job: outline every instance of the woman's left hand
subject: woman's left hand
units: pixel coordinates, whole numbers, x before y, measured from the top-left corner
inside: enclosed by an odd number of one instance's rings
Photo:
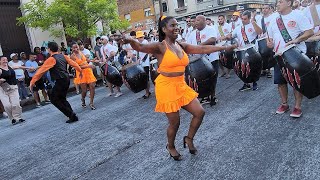
[[[1,78],[0,80],[0,84],[1,84],[6,81],[5,79]]]

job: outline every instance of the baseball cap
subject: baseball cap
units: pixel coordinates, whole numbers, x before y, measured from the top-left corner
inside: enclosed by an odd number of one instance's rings
[[[17,53],[13,53],[10,55],[10,59],[11,59],[15,56],[17,56]]]
[[[109,40],[108,36],[101,36],[102,41],[104,39],[106,39],[108,42]]]

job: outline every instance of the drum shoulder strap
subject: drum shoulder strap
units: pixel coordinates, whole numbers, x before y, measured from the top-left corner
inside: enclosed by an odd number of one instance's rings
[[[310,12],[314,23],[314,27],[316,27],[320,25],[320,20],[319,15],[316,8],[315,4],[314,4],[310,6]]]
[[[245,44],[250,44],[249,40],[248,39],[247,35],[245,31],[245,26],[242,26],[241,29],[241,33]]]
[[[261,21],[262,29],[263,33],[266,33],[267,29],[266,31],[265,18],[263,17]]]
[[[223,30],[221,25],[219,25],[218,28],[221,38],[222,37],[224,36]]]
[[[285,42],[287,43],[291,41],[292,41],[292,39],[289,33],[288,32],[287,28],[286,28],[282,18],[280,14],[280,18],[279,16],[276,20],[277,25],[279,29],[280,33],[282,36]]]

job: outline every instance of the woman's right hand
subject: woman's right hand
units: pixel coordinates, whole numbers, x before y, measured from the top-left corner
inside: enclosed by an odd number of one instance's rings
[[[125,45],[126,44],[130,43],[131,39],[132,41],[133,39],[131,36],[125,35],[123,36],[122,37],[122,41]]]

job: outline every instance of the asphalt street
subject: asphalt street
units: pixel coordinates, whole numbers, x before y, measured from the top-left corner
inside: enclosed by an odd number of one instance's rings
[[[126,87],[122,86],[124,95],[120,97],[105,97],[108,92],[104,86],[96,89],[95,105],[97,109],[93,111],[88,107],[83,110],[79,95],[70,96],[68,99],[81,120],[72,124],[65,124],[67,118],[51,104],[42,107],[24,111],[23,116],[27,123],[12,126],[8,119],[0,119],[0,180],[13,179],[88,179],[118,179],[142,179],[146,180],[157,179],[169,180],[178,179],[201,179],[206,180],[217,179],[243,180],[272,179],[309,179],[320,179],[320,145],[319,97],[311,100],[304,98],[303,103],[303,116],[299,119],[289,118],[289,112],[277,116],[275,112],[280,102],[276,87],[273,83],[273,79],[261,78],[258,83],[259,87],[257,91],[238,92],[243,83],[233,74],[231,79],[219,78],[217,90],[218,104],[213,107],[205,105],[206,114],[203,123],[196,136],[194,142],[200,153],[196,156],[189,154],[188,149],[183,149],[182,140],[187,133],[191,115],[181,110],[181,124],[176,141],[176,147],[183,156],[183,160],[179,162],[173,161],[166,150],[166,133],[167,121],[164,114],[154,112],[155,102],[154,93],[151,98],[145,100],[141,98],[144,92],[135,94],[129,91]],[[291,110],[295,102],[290,89],[289,103]]]

